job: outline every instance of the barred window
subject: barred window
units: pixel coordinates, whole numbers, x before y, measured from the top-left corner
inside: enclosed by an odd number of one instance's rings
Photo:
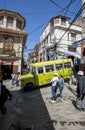
[[[9,17],[8,17],[7,20],[7,26],[13,26],[13,21],[14,23],[13,18]]]
[[[22,22],[19,20],[17,20],[17,27],[20,29],[22,29]]]

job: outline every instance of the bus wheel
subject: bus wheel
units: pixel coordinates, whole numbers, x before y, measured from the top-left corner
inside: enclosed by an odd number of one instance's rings
[[[33,83],[27,83],[25,86],[24,90],[27,91],[32,91],[34,87]]]

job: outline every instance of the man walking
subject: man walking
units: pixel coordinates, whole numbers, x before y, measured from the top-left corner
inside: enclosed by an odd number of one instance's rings
[[[58,86],[57,82],[58,83],[59,82],[58,73],[56,73],[55,72],[54,77],[51,81],[51,88],[52,94],[52,98],[51,102],[54,103],[56,102],[57,97],[56,93]]]

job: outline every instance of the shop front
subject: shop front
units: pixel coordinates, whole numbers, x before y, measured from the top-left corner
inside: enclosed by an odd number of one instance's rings
[[[5,61],[0,61],[0,78],[4,80],[7,79],[11,79],[11,74],[13,73],[17,73],[18,71],[18,66],[13,64],[15,63],[12,61],[11,62]]]

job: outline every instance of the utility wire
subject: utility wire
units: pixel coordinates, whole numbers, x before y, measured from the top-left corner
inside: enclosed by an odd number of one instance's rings
[[[39,29],[47,23],[46,21],[45,23],[44,23],[31,32],[28,34],[30,35]]]
[[[76,19],[78,18],[82,11],[84,6],[85,6],[85,2],[78,12],[74,18],[69,26],[65,32],[61,37],[59,41],[60,42],[66,33],[68,31],[69,31],[70,28]]]
[[[58,7],[62,9],[60,12],[61,14],[68,6],[68,5],[64,8],[52,0],[49,0],[49,1]],[[75,14],[74,12],[70,11],[69,10],[70,13]],[[73,0],[73,2],[71,4],[75,1],[76,0]]]
[[[65,16],[66,15],[71,5],[75,0],[70,0],[70,3],[67,5],[66,10]]]
[[[62,8],[62,7],[51,0],[48,1],[51,1],[61,8],[63,9],[59,12],[61,13],[62,12],[72,4],[75,0],[72,1],[72,0],[71,1],[65,8]],[[30,33],[28,34],[31,35],[32,34],[39,29],[46,23],[48,22],[46,22],[44,23],[38,27]],[[73,15],[73,12],[72,13]]]
[[[66,15],[68,11],[70,6],[75,0],[70,0],[70,2],[64,9],[66,8],[67,9],[65,15]],[[55,33],[54,34],[54,35],[57,40]],[[53,0],[51,0],[51,1],[52,1]],[[63,11],[63,10],[62,9],[62,11]]]

